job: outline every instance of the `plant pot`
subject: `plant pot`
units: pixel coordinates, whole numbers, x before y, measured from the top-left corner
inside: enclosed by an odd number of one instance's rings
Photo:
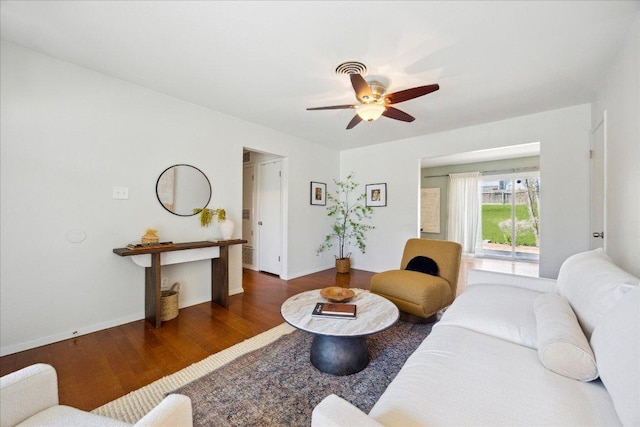
[[[219,223],[220,228],[220,231],[224,240],[228,240],[231,239],[234,229],[234,222],[230,220],[224,220]]]
[[[337,273],[349,273],[350,269],[350,258],[346,257],[348,258],[336,258],[335,264],[336,266]]]

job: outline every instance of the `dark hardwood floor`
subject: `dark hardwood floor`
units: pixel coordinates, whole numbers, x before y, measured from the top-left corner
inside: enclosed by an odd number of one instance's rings
[[[243,271],[243,283],[244,293],[231,296],[228,309],[205,303],[181,309],[178,318],[164,323],[158,330],[142,320],[60,342],[17,353],[0,358],[0,376],[38,362],[47,363],[55,367],[58,372],[60,403],[85,410],[91,410],[141,387],[278,325],[283,322],[279,311],[282,303],[289,297],[303,291],[335,285],[357,288],[368,289],[372,273],[353,269],[350,274],[338,274],[332,269],[291,280],[285,281],[271,275],[247,270]]]

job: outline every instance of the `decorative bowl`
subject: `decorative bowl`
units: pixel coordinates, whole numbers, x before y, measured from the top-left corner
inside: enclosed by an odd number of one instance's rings
[[[332,302],[346,302],[350,300],[355,296],[355,292],[353,290],[335,286],[321,289],[320,294],[322,297]]]

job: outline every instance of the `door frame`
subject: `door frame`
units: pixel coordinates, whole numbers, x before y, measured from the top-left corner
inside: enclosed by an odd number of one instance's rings
[[[608,237],[607,222],[607,189],[608,185],[607,178],[607,163],[608,165],[607,156],[608,147],[607,138],[607,110],[603,110],[603,114],[602,118],[595,127],[591,130],[589,152],[590,156],[589,171],[589,186],[590,208],[589,213],[590,217],[589,224],[589,247],[591,247],[591,243],[593,238],[592,233],[596,232],[593,219],[593,183],[594,179],[593,172],[593,159],[592,155],[593,151],[594,135],[602,126],[603,134],[603,143],[602,152],[603,157],[602,161],[603,163],[603,180],[602,185],[603,195],[602,217],[603,247],[606,252],[607,248]]]
[[[279,277],[284,280],[289,280],[288,267],[288,223],[289,183],[290,167],[289,158],[273,153],[257,150],[246,145],[244,149],[258,155],[262,155],[269,156],[263,159],[258,158],[254,163],[256,167],[255,174],[255,182],[253,199],[255,204],[255,214],[253,215],[252,222],[253,229],[257,231],[259,214],[258,197],[259,187],[257,167],[260,163],[272,161],[278,159],[281,163],[281,254],[281,269]],[[254,251],[254,266],[259,270],[259,252],[260,248],[259,233],[256,231],[254,242],[255,246]]]
[[[262,216],[263,207],[261,204],[261,199],[260,194],[263,184],[262,179],[263,177],[261,172],[263,166],[271,164],[278,164],[280,176],[280,190],[279,192],[280,206],[278,206],[279,212],[279,234],[280,242],[277,243],[276,247],[279,247],[279,271],[278,276],[280,277],[283,269],[282,262],[284,256],[282,250],[282,237],[283,223],[282,219],[283,215],[282,200],[282,158],[271,158],[260,161],[256,163],[256,199],[257,203],[256,208],[256,220],[258,220],[256,230],[258,230],[257,237],[257,262],[256,264],[258,271],[263,271],[262,252],[262,236],[262,226],[260,225],[263,215]]]

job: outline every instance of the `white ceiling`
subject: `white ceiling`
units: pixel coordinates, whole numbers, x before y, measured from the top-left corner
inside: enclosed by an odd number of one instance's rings
[[[396,140],[593,101],[596,87],[640,10],[640,1],[409,1],[282,2],[162,1],[0,1],[2,39],[203,106],[321,144],[344,149]],[[347,76],[334,74],[336,66],[345,60],[358,60],[369,66],[369,74],[390,78],[389,92],[438,82],[440,91],[395,106],[417,118],[412,124],[383,117],[372,123],[362,123],[351,130],[345,130],[354,110],[306,111],[306,107],[354,103],[355,98]]]

